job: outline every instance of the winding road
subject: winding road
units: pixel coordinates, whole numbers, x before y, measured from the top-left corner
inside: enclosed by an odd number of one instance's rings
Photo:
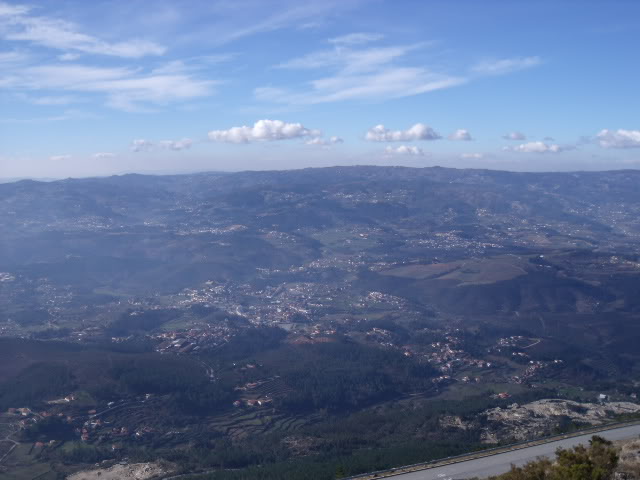
[[[488,456],[431,468],[423,470],[407,473],[381,475],[377,478],[391,478],[395,480],[463,480],[475,477],[482,478],[507,472],[512,465],[520,466],[540,457],[553,457],[557,448],[571,448],[580,444],[586,444],[594,434],[598,435],[612,441],[625,440],[636,438],[640,435],[640,425],[632,425],[568,438]]]

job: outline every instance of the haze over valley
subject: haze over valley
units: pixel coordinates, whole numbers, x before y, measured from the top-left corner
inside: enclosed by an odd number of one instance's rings
[[[64,443],[69,446],[44,450],[37,460],[42,467],[67,472],[69,462],[145,457],[140,447],[171,462],[171,469],[204,469],[227,466],[250,467],[265,453],[265,442],[278,446],[270,458],[276,477],[300,469],[320,476],[341,467],[347,474],[370,470],[371,452],[378,452],[380,465],[396,465],[592,425],[636,415],[638,356],[636,345],[640,268],[637,171],[535,174],[435,168],[339,167],[291,171],[169,176],[126,176],[45,182],[23,181],[0,186],[2,236],[1,278],[2,410],[30,407],[24,421],[31,438]],[[529,418],[515,408],[490,410],[515,404],[537,411]],[[560,399],[554,408],[536,407],[551,399]],[[596,406],[603,394],[609,402],[605,409]]]
[[[370,480],[392,477],[410,480],[640,480],[640,212],[639,35],[640,3],[634,0],[455,0],[125,0],[0,0],[0,480]]]

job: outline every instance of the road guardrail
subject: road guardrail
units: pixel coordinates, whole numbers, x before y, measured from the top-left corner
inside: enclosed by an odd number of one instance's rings
[[[344,480],[370,480],[391,477],[419,471],[482,458],[549,443],[560,440],[572,438],[631,426],[640,425],[640,420],[628,422],[620,422],[610,423],[565,434],[552,435],[529,441],[520,442],[508,445],[490,448],[470,453],[447,457],[440,459],[371,472],[345,478]]]

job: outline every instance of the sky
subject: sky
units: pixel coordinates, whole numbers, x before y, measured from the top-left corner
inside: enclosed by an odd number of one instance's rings
[[[636,0],[152,0],[0,0],[0,178],[62,178],[132,173],[172,173],[303,168],[337,165],[378,165],[435,166],[530,171],[560,171],[640,168],[640,61],[640,2]]]

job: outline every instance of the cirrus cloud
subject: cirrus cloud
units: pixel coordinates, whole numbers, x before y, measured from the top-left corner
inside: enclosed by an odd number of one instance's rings
[[[459,85],[466,82],[465,78],[418,66],[399,65],[398,62],[410,53],[425,47],[427,43],[378,47],[353,48],[358,42],[373,41],[373,37],[361,35],[347,38],[347,43],[334,42],[334,49],[318,51],[278,64],[276,68],[305,70],[330,69],[330,73],[306,82],[302,89],[292,89],[288,87],[263,86],[255,89],[254,94],[258,100],[293,105],[307,105],[350,100],[372,100],[376,101],[411,96]]]
[[[331,38],[327,42],[337,45],[346,45],[348,46],[364,44],[383,39],[384,35],[376,33],[369,33],[357,32],[355,33],[348,34],[337,37]]]
[[[31,7],[24,5],[12,5],[4,2],[0,2],[0,17],[12,17],[24,15],[28,13],[31,9]]]
[[[149,55],[161,55],[165,53],[166,48],[150,41],[137,39],[121,42],[110,42],[99,39],[91,35],[80,32],[76,25],[68,21],[50,17],[30,15],[31,8],[24,5],[11,5],[0,1],[0,35],[9,41],[26,42],[45,47],[65,51],[76,51],[85,53],[128,58],[138,58]]]
[[[478,63],[471,68],[472,72],[482,75],[502,75],[538,66],[543,62],[539,56],[532,56],[530,57],[523,57],[509,58],[494,60],[487,60]]]
[[[188,72],[160,73],[152,72],[145,74],[136,69],[125,67],[99,67],[74,64],[46,64],[25,67],[17,69],[8,78],[4,86],[21,90],[57,90],[65,92],[92,93],[107,95],[107,106],[126,111],[134,111],[143,109],[147,106],[165,105],[171,102],[188,100],[213,94],[213,87],[219,83],[212,80],[198,79]]]

